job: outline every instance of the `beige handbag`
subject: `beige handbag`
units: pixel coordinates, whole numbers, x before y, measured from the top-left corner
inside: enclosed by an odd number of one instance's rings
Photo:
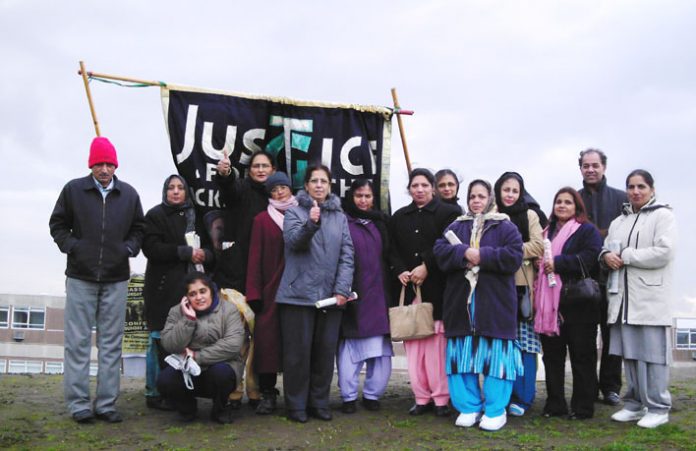
[[[400,295],[399,306],[389,308],[390,331],[392,341],[404,341],[425,338],[434,335],[433,307],[432,303],[422,302],[420,287],[414,286],[414,290],[416,295],[412,303],[404,307],[405,293],[406,286],[402,286]]]

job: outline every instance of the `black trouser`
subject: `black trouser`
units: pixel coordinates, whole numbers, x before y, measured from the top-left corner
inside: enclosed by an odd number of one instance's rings
[[[279,314],[283,347],[283,384],[286,407],[288,411],[304,411],[309,407],[328,409],[330,386],[333,377],[335,357],[342,314],[341,310],[333,309],[321,310],[311,306],[300,306],[279,304]]]
[[[543,361],[545,365],[547,396],[544,412],[553,415],[561,415],[568,412],[564,391],[566,350],[569,350],[573,379],[573,388],[571,400],[571,412],[581,416],[592,417],[594,412],[594,402],[597,391],[597,375],[596,324],[563,324],[560,328],[560,336],[540,335],[543,351]]]
[[[158,391],[170,401],[173,402],[178,412],[185,414],[195,413],[197,409],[196,397],[212,398],[213,404],[213,411],[217,412],[226,405],[229,395],[236,389],[236,375],[233,369],[226,363],[218,363],[209,367],[196,377],[192,377],[194,389],[190,390],[186,387],[182,372],[169,366],[160,372],[157,383]]]
[[[274,391],[277,381],[277,373],[258,373],[257,375],[259,390],[262,394]]]
[[[622,374],[622,357],[609,354],[610,340],[610,327],[607,323],[608,307],[608,303],[605,286],[600,286],[602,295],[600,303],[600,327],[602,339],[602,348],[599,375],[599,390],[604,396],[611,392],[620,393],[622,382],[621,378]]]

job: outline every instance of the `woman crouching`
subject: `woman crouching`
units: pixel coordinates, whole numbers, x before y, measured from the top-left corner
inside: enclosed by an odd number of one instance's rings
[[[232,422],[231,410],[228,404],[229,395],[234,391],[242,373],[242,360],[240,352],[246,338],[245,331],[239,312],[233,304],[220,301],[215,284],[204,273],[192,272],[184,278],[185,295],[179,304],[170,309],[165,327],[161,334],[161,342],[167,352],[180,356],[182,361],[188,357],[197,365],[187,364],[191,367],[199,366],[200,372],[197,376],[194,371],[186,373],[169,366],[160,373],[158,380],[158,390],[166,398],[171,400],[184,421],[191,421],[196,418],[197,406],[196,397],[212,398],[211,419],[223,424]]]

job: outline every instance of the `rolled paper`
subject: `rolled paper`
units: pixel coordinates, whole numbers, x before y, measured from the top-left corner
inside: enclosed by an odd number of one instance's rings
[[[334,295],[334,297],[332,297],[321,300],[315,302],[315,307],[319,309],[329,307],[337,304],[337,299]],[[352,301],[358,298],[358,296],[356,292],[351,292],[350,296],[348,297],[348,301]]]
[[[462,244],[461,240],[460,240],[452,230],[448,230],[444,235],[447,240],[451,245],[455,245]]]
[[[544,239],[543,246],[544,244],[544,261],[551,261],[553,258],[551,248],[551,241],[548,239]],[[547,274],[548,286],[551,287],[555,287],[557,284],[556,279],[554,273]]]
[[[608,293],[613,294],[617,294],[619,291],[619,270],[613,270],[609,272],[608,284],[607,282]],[[611,240],[608,244],[608,249],[612,252],[618,254],[620,253],[621,242],[617,240]]]

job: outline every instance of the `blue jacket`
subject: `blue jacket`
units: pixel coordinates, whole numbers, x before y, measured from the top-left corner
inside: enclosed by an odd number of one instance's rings
[[[285,242],[285,267],[276,298],[276,303],[311,306],[317,301],[338,294],[346,296],[350,295],[354,268],[354,251],[346,217],[341,210],[339,198],[332,193],[321,206],[321,217],[318,225],[309,219],[309,211],[313,204],[312,199],[305,191],[299,191],[296,197],[300,205],[290,208],[285,214],[283,235]]]
[[[139,196],[133,187],[113,176],[113,190],[104,199],[91,174],[85,177],[72,180],[65,185],[56,203],[49,222],[51,235],[61,251],[67,254],[66,276],[86,281],[107,283],[123,281],[130,279],[129,257],[134,257],[139,253],[144,230],[144,218]]]
[[[473,221],[458,219],[447,228],[454,231],[463,244],[452,245],[443,237],[436,241],[433,249],[437,263],[447,277],[444,295],[443,316],[446,337],[458,337],[470,335],[479,335],[492,338],[515,339],[517,334],[517,296],[514,275],[521,265],[523,257],[523,241],[517,227],[508,220],[489,219],[485,222],[480,244],[480,262],[473,309],[467,303],[470,290],[470,282],[465,278],[467,261],[464,256],[470,242]]]

